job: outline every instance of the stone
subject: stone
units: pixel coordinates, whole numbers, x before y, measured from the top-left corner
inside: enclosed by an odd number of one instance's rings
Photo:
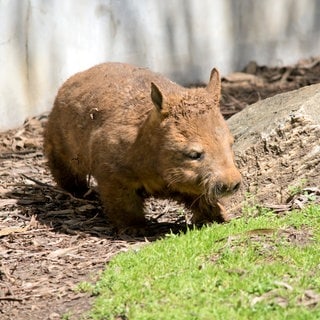
[[[263,205],[270,204],[284,204],[290,195],[290,187],[306,184],[306,186],[320,186],[320,83],[293,91],[277,95],[258,102],[249,106],[228,120],[229,127],[235,138],[234,148],[236,161],[243,177],[243,184],[239,194],[228,200],[231,212],[237,214],[247,192],[254,197],[256,202]]]

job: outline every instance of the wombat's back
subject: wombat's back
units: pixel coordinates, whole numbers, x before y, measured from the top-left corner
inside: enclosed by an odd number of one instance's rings
[[[120,63],[105,63],[93,67],[83,72],[77,73],[66,81],[59,91],[55,103],[54,108],[73,110],[77,114],[85,113],[86,114],[103,110],[105,117],[114,117],[114,122],[120,117],[122,125],[127,120],[131,123],[145,118],[146,114],[153,106],[150,97],[150,86],[151,82],[155,82],[159,86],[164,89],[172,91],[180,90],[184,89],[161,75],[144,68],[136,67],[128,64]],[[84,119],[89,119],[84,114]]]

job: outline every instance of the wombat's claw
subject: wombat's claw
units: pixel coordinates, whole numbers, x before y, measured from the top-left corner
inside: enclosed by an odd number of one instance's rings
[[[230,221],[230,218],[224,206],[217,200],[216,207],[215,206],[216,212],[214,214],[215,217],[220,217],[221,221],[222,222],[226,222]]]
[[[215,222],[221,223],[230,221],[230,219],[225,208],[222,203],[218,200],[216,200],[215,204],[213,204],[204,211],[197,212],[192,218],[192,223],[196,225],[197,226],[207,225],[212,223]]]

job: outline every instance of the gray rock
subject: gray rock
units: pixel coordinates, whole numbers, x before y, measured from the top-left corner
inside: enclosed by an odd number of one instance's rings
[[[298,186],[304,183],[308,186],[314,186],[319,187],[320,183],[320,83],[294,91],[274,96],[249,106],[245,109],[228,120],[228,124],[235,138],[234,150],[236,155],[236,161],[243,176],[243,186],[239,194],[229,201],[229,205],[234,213],[241,207],[241,202],[244,198],[245,193],[249,193],[255,197],[256,201],[262,204],[281,204],[285,203],[290,194],[290,186]]]

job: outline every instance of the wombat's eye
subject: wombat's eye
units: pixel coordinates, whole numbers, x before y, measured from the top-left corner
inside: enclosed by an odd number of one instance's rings
[[[201,160],[203,158],[204,154],[203,152],[195,151],[191,151],[187,153],[186,154],[186,155],[189,159],[194,160]]]

